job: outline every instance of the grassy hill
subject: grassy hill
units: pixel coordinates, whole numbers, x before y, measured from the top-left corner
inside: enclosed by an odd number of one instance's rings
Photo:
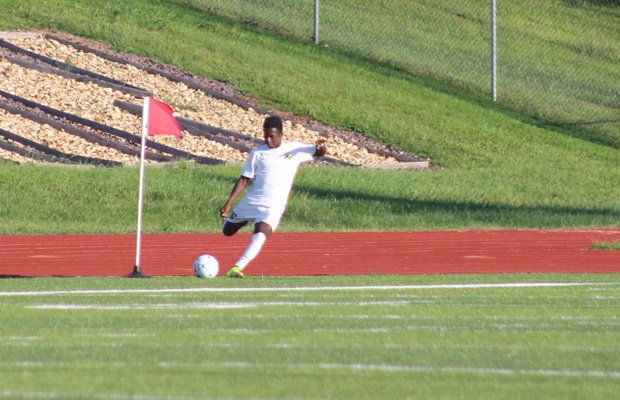
[[[31,0],[27,2],[0,0],[0,29],[56,29],[99,40],[119,50],[148,56],[207,77],[230,83],[265,107],[283,110],[349,129],[354,129],[383,142],[432,159],[442,170],[419,173],[307,168],[300,172],[289,211],[282,225],[282,231],[319,230],[415,230],[422,229],[619,227],[620,207],[617,184],[620,179],[620,150],[616,139],[602,140],[597,134],[561,121],[546,121],[536,112],[525,112],[512,103],[494,103],[484,94],[471,92],[440,79],[415,74],[391,64],[370,59],[212,14],[183,1],[135,0],[104,2],[93,0]],[[137,171],[130,169],[77,169],[1,166],[0,182],[0,216],[3,221],[0,233],[131,233],[135,228],[135,206],[137,195]],[[225,200],[240,169],[236,167],[148,170],[144,232],[219,232],[217,212]]]

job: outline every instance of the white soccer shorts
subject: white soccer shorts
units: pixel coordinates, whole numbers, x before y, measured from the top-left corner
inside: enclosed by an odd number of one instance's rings
[[[283,214],[283,210],[277,208],[249,205],[243,203],[239,203],[225,220],[224,222],[239,223],[244,222],[248,222],[248,225],[252,225],[259,222],[265,222],[272,228],[272,232],[275,232],[280,223]]]

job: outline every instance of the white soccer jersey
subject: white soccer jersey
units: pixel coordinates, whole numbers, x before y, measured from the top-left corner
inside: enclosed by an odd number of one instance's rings
[[[251,151],[246,161],[241,175],[254,180],[240,203],[259,206],[279,208],[284,211],[299,165],[302,163],[313,159],[313,155],[316,151],[316,147],[296,142],[282,142],[278,148],[271,149],[265,144]]]

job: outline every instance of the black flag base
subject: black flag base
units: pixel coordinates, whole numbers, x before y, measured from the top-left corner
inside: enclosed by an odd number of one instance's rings
[[[134,268],[133,272],[130,274],[124,276],[127,278],[151,278],[151,276],[146,275],[141,272],[140,271],[139,266],[135,265]]]

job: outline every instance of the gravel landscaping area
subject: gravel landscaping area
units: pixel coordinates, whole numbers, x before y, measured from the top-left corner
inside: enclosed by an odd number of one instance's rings
[[[227,85],[176,69],[153,60],[111,50],[99,43],[57,32],[52,32],[47,35],[3,35],[5,41],[27,51],[116,80],[151,93],[154,97],[171,105],[182,118],[256,138],[262,138],[262,124],[267,112],[255,106],[247,99]],[[43,65],[42,61],[36,57],[0,46],[0,76],[2,80],[1,90],[15,96],[138,136],[141,131],[141,117],[118,107],[119,101],[141,106],[143,100],[139,92],[124,93],[115,87],[106,87],[98,82],[58,75],[46,70],[29,67],[27,63]],[[329,143],[329,160],[354,165],[370,166],[416,164],[418,168],[428,161],[370,140],[359,134],[278,113],[285,118],[285,140],[293,140],[311,144],[321,138],[327,138]],[[61,129],[0,108],[0,129],[10,132],[64,153],[120,162],[126,165],[139,163],[138,155],[128,153],[123,147],[137,147],[132,141],[117,138],[91,127],[78,126],[82,129],[122,144],[116,148],[71,134]],[[165,136],[148,137],[148,141],[161,143],[199,157],[205,157],[228,162],[243,162],[248,153],[202,136],[195,135],[185,131],[183,140]],[[155,68],[165,74],[185,79],[244,103],[244,107],[216,97],[204,91],[153,73],[147,68]],[[42,110],[0,96],[0,103],[49,118]],[[34,160],[1,148],[0,157],[20,163]],[[71,126],[77,123],[58,117],[50,117]],[[76,48],[81,46],[97,51],[99,55]],[[119,62],[111,61],[106,55],[118,57]],[[4,139],[19,146],[25,145]],[[257,146],[245,140],[246,145]],[[230,137],[237,142],[241,139]],[[76,45],[69,45],[67,40]]]

